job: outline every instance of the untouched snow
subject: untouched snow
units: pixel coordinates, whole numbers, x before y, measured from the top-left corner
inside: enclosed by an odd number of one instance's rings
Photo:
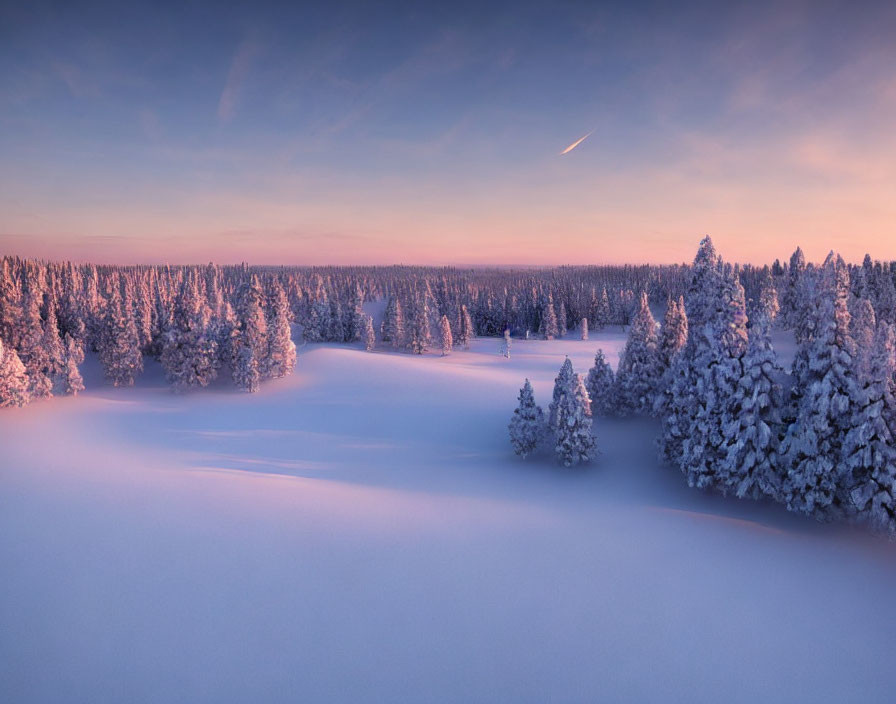
[[[680,474],[655,463],[652,421],[596,422],[600,460],[583,469],[563,470],[545,454],[522,463],[511,454],[506,427],[525,375],[532,379],[537,402],[545,408],[564,353],[584,373],[601,345],[614,367],[623,339],[619,333],[592,333],[591,341],[515,341],[510,361],[499,356],[500,340],[476,340],[472,350],[441,359],[318,345],[303,347],[296,374],[249,396],[219,389],[177,398],[164,388],[157,365],[150,364],[139,389],[96,388],[75,399],[57,399],[0,415],[0,702],[603,701],[891,701],[892,656],[896,645],[896,547],[848,528],[818,525],[770,505],[726,500],[687,489]]]

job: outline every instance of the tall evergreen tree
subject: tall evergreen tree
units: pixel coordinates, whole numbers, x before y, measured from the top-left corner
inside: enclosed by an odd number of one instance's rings
[[[99,354],[106,379],[112,386],[132,386],[136,378],[143,369],[143,360],[138,346],[137,333],[133,313],[133,307],[130,300],[123,300],[117,277],[110,282],[108,300],[105,306],[105,314]]]
[[[363,338],[365,345],[365,349],[368,353],[374,350],[376,343],[375,331],[372,316],[368,315],[364,318]]]
[[[269,309],[266,317],[267,333],[267,352],[264,358],[262,377],[267,378],[281,378],[292,373],[296,364],[296,347],[292,339],[290,320],[290,307],[284,290],[281,284],[276,280],[272,283],[269,304]]]
[[[267,348],[267,327],[263,304],[263,295],[257,277],[253,276],[251,282],[243,284],[240,291],[237,318],[239,322],[239,328],[235,338],[235,357],[233,371],[234,381],[238,388],[251,393],[257,392],[260,386],[262,361]]]
[[[535,404],[534,395],[530,382],[527,378],[519,394],[519,405],[514,411],[509,426],[510,439],[515,453],[524,459],[536,449],[544,433],[544,419],[542,409]]]
[[[653,405],[658,388],[660,367],[657,352],[657,336],[656,323],[649,308],[647,294],[642,292],[640,300],[640,309],[631,326],[625,348],[622,353],[615,379],[616,387],[617,411],[622,415],[650,413],[653,409]]]
[[[464,349],[469,349],[470,343],[475,334],[473,328],[472,320],[466,305],[461,305],[459,319],[459,333],[457,343]]]
[[[29,388],[29,382],[25,367],[14,348],[5,346],[2,339],[0,339],[0,408],[11,407],[20,407],[26,405],[31,399]]]
[[[614,414],[616,405],[614,375],[612,368],[605,358],[602,350],[598,348],[593,365],[589,372],[585,382],[586,390],[591,401],[591,407],[592,415],[596,417],[606,417]]]
[[[581,377],[573,372],[561,389],[555,407],[555,452],[560,463],[568,467],[588,462],[594,456],[595,440],[591,431],[592,423],[588,395]]]
[[[197,388],[205,387],[216,378],[218,367],[218,343],[210,325],[210,310],[200,298],[196,278],[191,275],[184,279],[175,302],[171,324],[164,337],[160,361],[165,370],[168,381],[176,392],[183,392]]]
[[[449,321],[446,315],[443,315],[440,320],[439,331],[440,329],[440,344],[442,356],[446,356],[450,354],[453,346],[453,342],[451,328]]]
[[[65,341],[65,347],[64,366],[61,383],[62,387],[62,392],[67,395],[76,395],[85,389],[84,384],[79,368],[79,364],[83,361],[83,353],[77,340],[66,332]]]

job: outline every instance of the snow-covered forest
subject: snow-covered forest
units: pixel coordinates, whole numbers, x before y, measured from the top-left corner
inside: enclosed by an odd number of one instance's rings
[[[415,353],[468,347],[475,336],[503,336],[502,353],[509,358],[513,337],[553,340],[577,330],[582,339],[611,325],[627,328],[627,342],[614,371],[600,349],[588,374],[577,374],[568,359],[562,364],[546,414],[537,405],[527,381],[509,428],[514,449],[523,458],[548,445],[564,466],[586,463],[601,450],[591,431],[592,416],[656,416],[663,425],[658,448],[663,461],[680,468],[690,485],[740,497],[768,497],[815,517],[857,520],[896,534],[896,334],[896,266],[866,258],[861,266],[849,266],[833,252],[821,265],[808,264],[799,248],[786,263],[760,267],[726,265],[707,236],[690,266],[565,267],[539,270],[470,270],[399,267],[340,268],[166,267],[116,267],[39,262],[5,257],[0,268],[0,406],[18,406],[53,395],[75,395],[84,388],[80,368],[87,352],[95,353],[110,386],[132,386],[149,357],[159,361],[174,392],[204,388],[217,379],[247,392],[257,391],[263,380],[288,376],[296,366],[295,332],[303,342],[359,343],[369,352],[378,347]],[[792,369],[782,369],[771,343],[771,328],[791,330],[798,347]],[[363,304],[383,300],[385,308],[377,331]],[[663,311],[660,325],[652,311]]]

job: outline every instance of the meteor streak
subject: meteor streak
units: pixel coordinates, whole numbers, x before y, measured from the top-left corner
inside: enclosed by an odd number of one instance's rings
[[[561,153],[560,151],[560,155],[566,154],[574,149],[579,145],[586,139],[593,134],[594,130],[593,130],[568,146]]]

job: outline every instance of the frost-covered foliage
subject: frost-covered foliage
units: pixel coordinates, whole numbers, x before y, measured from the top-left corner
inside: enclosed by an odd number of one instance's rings
[[[65,395],[76,395],[85,389],[79,366],[83,361],[83,352],[77,342],[71,335],[66,334],[65,341],[65,348],[64,365],[61,379],[62,391]]]
[[[730,421],[722,426],[723,442],[727,450],[718,469],[718,487],[722,492],[757,499],[763,496],[778,497],[780,492],[778,477],[778,462],[779,440],[782,430],[783,391],[780,381],[782,370],[778,367],[776,356],[770,341],[768,319],[758,318],[750,328],[748,349],[741,362],[742,367],[739,382],[729,402],[731,406]]]
[[[15,350],[10,347],[5,347],[2,340],[0,340],[0,407],[18,407],[26,405],[30,400],[29,383],[25,368]]]
[[[470,342],[474,336],[473,323],[466,305],[461,305],[459,314],[458,333],[456,341],[463,349],[468,349]]]
[[[805,308],[805,294],[803,278],[807,268],[805,257],[801,249],[798,246],[791,256],[787,273],[786,285],[781,303],[780,313],[785,325],[794,329],[798,327]]]
[[[548,425],[551,432],[556,432],[558,419],[557,413],[560,397],[573,382],[574,374],[572,363],[567,356],[563,363],[554,384],[552,401],[549,407],[549,412]]]
[[[582,378],[573,372],[570,363],[570,373],[563,376],[562,385],[558,394],[555,388],[556,403],[554,405],[555,420],[554,429],[554,450],[559,462],[568,467],[588,462],[594,456],[595,440],[591,430],[592,424],[589,399]]]
[[[658,339],[656,322],[650,310],[646,293],[641,293],[639,311],[631,326],[627,342],[622,352],[615,378],[616,410],[620,415],[645,414],[652,411],[660,377],[660,369],[657,348]]]
[[[544,302],[541,318],[541,324],[539,328],[539,333],[542,338],[546,340],[554,340],[560,333],[552,294],[549,294],[545,303]]]
[[[595,357],[594,364],[589,371],[585,381],[585,387],[591,402],[591,412],[594,417],[604,417],[611,416],[615,411],[615,404],[614,373],[610,364],[606,360],[602,349],[598,349]]]
[[[372,315],[367,315],[364,320],[363,333],[362,333],[366,351],[369,352],[373,351],[376,345],[376,339]]]
[[[120,292],[120,282],[116,276],[110,281],[100,345],[99,355],[107,381],[114,386],[132,386],[136,378],[143,370],[143,359],[139,349],[132,302],[127,288],[124,300]]]
[[[174,306],[174,312],[170,326],[165,333],[160,360],[165,370],[167,378],[174,391],[181,392],[206,386],[216,378],[218,369],[218,342],[211,328],[210,321],[210,311],[207,305],[200,299],[195,278],[191,276],[184,280]]]
[[[842,515],[849,512],[848,497],[854,486],[846,474],[847,458],[844,452],[844,442],[855,420],[852,411],[863,403],[854,370],[856,353],[855,343],[849,333],[850,317],[848,308],[849,276],[841,258],[832,252],[826,259],[820,276],[813,338],[805,341],[798,352],[794,367],[795,377],[792,422],[780,447],[787,467],[781,492],[790,509],[822,517]]]
[[[263,378],[281,378],[292,373],[296,364],[296,346],[292,339],[291,325],[290,321],[291,315],[289,304],[281,284],[276,280],[271,283],[269,294],[266,319],[267,331],[267,353],[263,359]],[[362,316],[359,320],[355,319],[357,312],[353,307],[350,325],[358,327],[358,334],[352,339],[360,339],[367,316]]]
[[[687,432],[682,445],[682,453],[679,465],[690,485],[700,488],[724,488],[723,467],[731,446],[738,442],[735,429],[741,409],[738,404],[744,357],[748,344],[747,323],[743,289],[732,269],[719,263],[721,282],[715,298],[714,313],[708,305],[705,311],[708,318],[701,329],[692,330],[694,345],[693,368],[691,373],[694,389],[691,394]]]
[[[654,414],[661,417],[669,407],[670,401],[670,392],[673,378],[675,362],[687,344],[688,336],[688,322],[683,296],[677,300],[669,299],[660,333],[657,349],[658,377],[653,409]]]
[[[452,353],[453,343],[452,333],[450,323],[447,316],[443,315],[440,320],[439,329],[439,336],[441,351],[444,357]]]
[[[751,313],[751,318],[762,318],[771,324],[775,321],[780,311],[780,306],[776,287],[770,270],[766,270],[762,280],[759,298]]]
[[[874,343],[877,325],[875,312],[871,303],[867,298],[858,298],[853,302],[850,326],[850,331],[856,346],[856,372],[861,377],[867,376],[870,372],[871,361],[874,350]]]
[[[863,385],[862,405],[857,411],[855,421],[845,440],[844,457],[852,488],[850,495],[851,510],[873,526],[892,535],[896,535],[896,397],[896,343],[893,326],[883,322],[877,326],[872,356]]]
[[[267,324],[263,306],[263,295],[257,277],[253,277],[250,282],[243,284],[240,294],[237,317],[240,322],[234,337],[232,368],[233,381],[238,388],[248,392],[258,391],[262,375],[262,365],[265,352],[268,348],[267,341]]]
[[[589,337],[588,318],[583,318],[580,322],[580,326],[581,340],[586,341],[590,338]]]
[[[398,298],[393,296],[389,298],[385,311],[383,320],[381,326],[381,340],[385,343],[390,343],[392,347],[397,348],[404,347],[406,338],[404,318],[401,303]]]
[[[536,449],[544,434],[544,419],[542,409],[535,404],[534,395],[530,382],[527,378],[519,393],[519,405],[514,411],[509,426],[510,439],[515,453],[524,459]]]
[[[506,358],[510,359],[511,353],[512,342],[509,329],[505,330],[504,337],[502,344],[502,355]]]

